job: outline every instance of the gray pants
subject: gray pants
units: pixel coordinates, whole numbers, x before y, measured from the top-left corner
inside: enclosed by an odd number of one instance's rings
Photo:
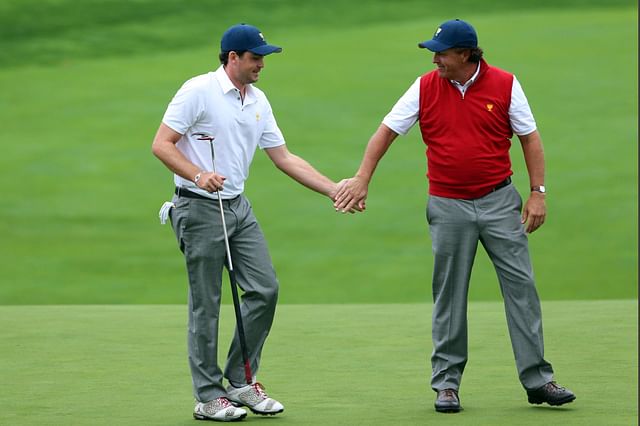
[[[177,197],[173,197],[174,207],[171,212],[171,221],[181,250],[185,257],[189,281],[188,353],[195,399],[203,403],[227,395],[222,383],[223,375],[218,363],[218,331],[223,269],[226,257],[223,232],[218,201]],[[231,200],[223,200],[225,219],[228,231],[233,265],[238,285],[243,291],[241,309],[250,363],[254,375],[258,370],[261,352],[274,318],[278,292],[278,284],[264,237],[247,199],[243,195]],[[236,329],[229,351],[223,376],[235,383],[245,383],[242,354]]]
[[[430,228],[434,258],[434,266],[432,287],[434,304],[432,323],[433,352],[431,360],[432,366],[431,388],[438,390],[449,388],[458,389],[467,360],[467,301],[470,276],[479,240],[487,252],[496,270],[504,302],[508,327],[520,380],[525,389],[535,389],[552,380],[553,372],[551,365],[545,360],[540,302],[535,286],[528,248],[528,241],[521,220],[522,199],[512,184],[473,201],[432,196],[428,199],[427,218]]]

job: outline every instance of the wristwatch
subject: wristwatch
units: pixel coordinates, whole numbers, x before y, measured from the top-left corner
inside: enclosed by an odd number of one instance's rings
[[[540,185],[538,186],[532,186],[531,189],[532,193],[534,191],[539,192],[543,194],[547,193],[546,192],[546,189],[544,185]]]
[[[201,177],[202,173],[204,173],[204,171],[202,171],[200,172],[199,173],[195,175],[194,179],[194,183],[196,183],[196,186]]]

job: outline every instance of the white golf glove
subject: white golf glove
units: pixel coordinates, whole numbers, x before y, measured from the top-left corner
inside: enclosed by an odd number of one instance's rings
[[[163,204],[159,211],[159,216],[160,222],[162,225],[166,224],[170,211],[176,205],[173,203],[168,201],[164,203]]]

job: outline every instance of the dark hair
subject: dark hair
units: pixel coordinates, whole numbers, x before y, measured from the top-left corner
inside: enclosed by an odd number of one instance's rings
[[[469,51],[469,62],[476,63],[480,62],[483,56],[483,52],[482,48],[478,47],[474,47],[476,48],[456,48],[456,52],[460,53],[464,51]]]
[[[221,64],[225,66],[228,64],[228,60],[229,54],[231,52],[221,52],[219,55],[219,59]],[[246,50],[242,51],[235,51],[238,56],[242,56],[246,51]]]

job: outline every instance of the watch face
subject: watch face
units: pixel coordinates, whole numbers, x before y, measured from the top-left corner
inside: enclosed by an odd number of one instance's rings
[[[532,187],[532,191],[536,191],[542,193],[546,193],[546,189],[544,185],[539,185],[541,186],[536,186]]]

